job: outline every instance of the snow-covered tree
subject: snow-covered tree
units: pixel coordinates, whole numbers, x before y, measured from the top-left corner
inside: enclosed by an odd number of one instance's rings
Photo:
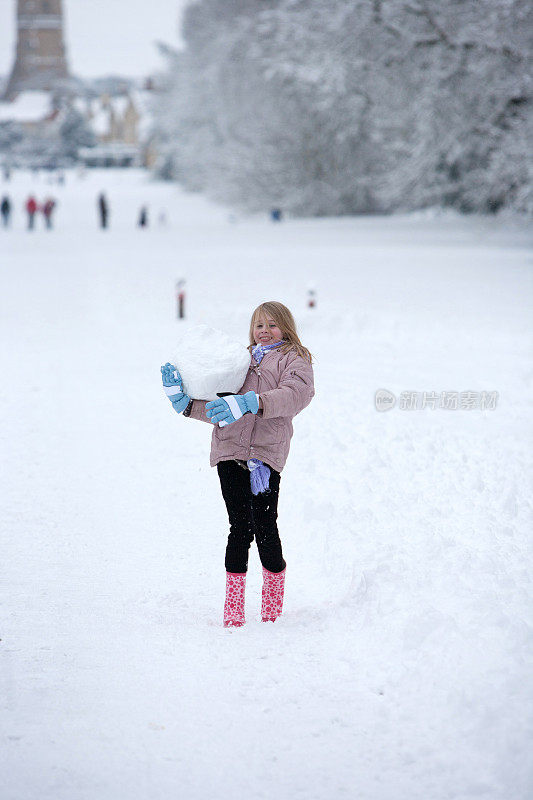
[[[186,10],[182,32],[187,48],[171,59],[166,86],[157,110],[157,125],[161,148],[160,173],[221,199],[253,210],[277,205],[297,214],[331,214],[381,212],[447,205],[466,211],[495,211],[505,207],[530,211],[531,164],[527,147],[532,111],[530,72],[532,7],[526,0],[388,0],[211,0],[199,0]]]
[[[0,154],[5,154],[9,155],[12,149],[22,140],[24,135],[22,127],[19,123],[12,121],[7,121],[5,122],[0,122]]]
[[[96,143],[96,137],[85,118],[74,107],[70,107],[66,110],[64,119],[60,127],[60,136],[64,152],[66,157],[76,158],[78,153],[78,149],[82,147],[93,147]]]

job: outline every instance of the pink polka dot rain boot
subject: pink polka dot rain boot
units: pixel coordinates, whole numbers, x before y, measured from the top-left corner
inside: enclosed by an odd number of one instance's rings
[[[267,570],[263,566],[263,577],[262,600],[261,614],[263,622],[270,621],[275,621],[282,612],[286,569],[279,573],[273,573]]]
[[[244,611],[245,593],[246,573],[236,573],[226,572],[226,595],[224,609],[224,627],[241,626],[245,624],[245,615]]]

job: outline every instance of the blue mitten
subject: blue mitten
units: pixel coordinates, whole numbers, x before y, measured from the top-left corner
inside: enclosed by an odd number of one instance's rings
[[[167,362],[164,366],[161,366],[163,388],[173,407],[176,412],[180,413],[184,411],[190,402],[190,397],[182,391],[182,380],[180,374],[175,366]]]
[[[234,422],[245,414],[248,413],[256,414],[259,409],[258,395],[254,392],[250,391],[243,395],[230,395],[211,401],[206,404],[206,415],[214,424],[219,423],[220,427]]]

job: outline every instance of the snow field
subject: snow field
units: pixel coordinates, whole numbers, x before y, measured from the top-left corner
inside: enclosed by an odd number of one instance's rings
[[[232,797],[357,798],[361,800],[525,799],[531,795],[531,464],[529,399],[533,380],[530,357],[531,257],[529,236],[518,222],[423,216],[391,219],[290,220],[277,227],[260,218],[230,218],[229,212],[137,172],[92,172],[82,179],[69,172],[65,187],[49,186],[44,179],[18,174],[3,187],[20,207],[29,190],[59,197],[55,231],[26,234],[20,210],[11,231],[0,231],[2,372],[0,391],[3,505],[2,755],[6,800],[56,800]],[[235,631],[221,628],[227,519],[215,471],[208,466],[210,426],[175,416],[160,386],[159,365],[169,358],[183,324],[175,320],[174,283],[187,278],[188,324],[205,322],[246,343],[250,311],[264,299],[280,299],[294,311],[303,341],[315,355],[316,398],[299,417],[281,485],[279,523],[288,568],[284,617],[273,626],[260,623],[260,565],[253,545],[247,587],[247,626]],[[376,390],[498,390],[500,397],[494,411],[375,411],[372,398]],[[96,230],[96,195],[104,187],[111,203],[111,230]],[[170,225],[134,228],[138,207],[148,201],[152,219],[165,207]],[[308,284],[317,286],[318,308],[304,308]]]

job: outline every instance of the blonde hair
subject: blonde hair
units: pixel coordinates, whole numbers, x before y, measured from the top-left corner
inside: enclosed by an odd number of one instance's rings
[[[255,345],[254,334],[253,336],[255,323],[261,318],[266,322],[268,318],[272,319],[281,331],[282,337],[286,342],[278,349],[283,353],[287,353],[294,349],[300,356],[312,364],[312,355],[308,349],[303,346],[297,333],[295,320],[289,309],[281,303],[276,301],[270,301],[261,304],[255,309],[252,315],[250,324],[249,335],[250,344],[248,348],[250,352]]]

